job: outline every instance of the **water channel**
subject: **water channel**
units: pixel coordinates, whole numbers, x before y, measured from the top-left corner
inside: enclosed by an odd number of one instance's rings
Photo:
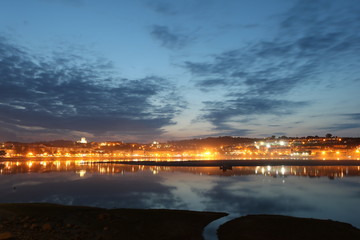
[[[283,166],[235,167],[229,170],[223,170],[218,167],[167,167],[136,165],[127,165],[112,163],[100,163],[78,160],[37,161],[33,160],[26,161],[0,161],[0,203],[29,202],[46,202],[71,205],[82,205],[109,208],[158,208],[224,212],[231,214],[229,218],[251,214],[280,214],[294,216],[336,220],[349,223],[360,228],[360,209],[358,205],[360,198],[360,166],[325,166],[317,167]],[[209,227],[205,231],[206,239],[211,239],[216,230]]]

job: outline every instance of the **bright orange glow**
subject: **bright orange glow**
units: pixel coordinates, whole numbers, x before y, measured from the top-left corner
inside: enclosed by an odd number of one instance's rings
[[[330,157],[340,158],[340,160],[354,157],[357,158],[360,156],[360,145],[354,146],[342,141],[342,138],[325,138],[305,139],[303,138],[284,141],[270,139],[263,141],[245,143],[226,146],[222,145],[216,146],[201,146],[188,148],[183,146],[179,147],[175,144],[170,144],[157,142],[146,144],[124,144],[122,148],[105,148],[109,147],[121,146],[124,143],[105,142],[93,143],[86,145],[77,145],[71,148],[63,146],[57,147],[52,147],[32,145],[25,154],[20,152],[14,148],[7,151],[5,156],[0,156],[3,158],[21,157],[36,158],[103,158],[111,157],[118,158],[127,157],[133,159],[145,157],[146,158],[157,158],[153,161],[169,161],[170,159],[179,160],[184,158],[205,159],[224,159],[228,158],[235,159],[256,158],[268,159],[276,157],[287,159],[298,159],[302,158],[311,159],[321,159]]]
[[[209,152],[205,152],[204,155],[208,156],[212,155],[212,153],[208,151]]]

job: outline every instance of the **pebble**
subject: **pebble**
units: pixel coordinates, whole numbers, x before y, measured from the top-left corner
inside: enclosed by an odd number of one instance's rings
[[[52,229],[52,225],[50,223],[46,223],[42,225],[42,230],[47,231],[53,230]]]
[[[0,240],[7,240],[14,239],[14,235],[12,233],[8,232],[2,232],[4,233],[0,233]]]
[[[107,214],[102,213],[98,215],[98,219],[101,220],[103,220],[107,218]]]
[[[30,227],[30,229],[34,229],[38,227],[38,225],[36,224],[32,224]]]

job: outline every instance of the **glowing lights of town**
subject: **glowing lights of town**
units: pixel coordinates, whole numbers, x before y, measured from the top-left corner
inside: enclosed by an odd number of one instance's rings
[[[126,144],[122,142],[88,142],[86,138],[82,137],[79,141],[76,141],[72,147],[60,146],[56,147],[39,144],[33,144],[28,147],[19,147],[29,150],[26,152],[17,152],[18,147],[9,143],[7,148],[3,142],[2,147],[7,152],[0,157],[5,158],[84,158],[88,159],[93,158],[120,158],[140,161],[150,159],[155,161],[180,160],[192,159],[196,160],[239,159],[310,159],[329,160],[360,159],[360,145],[348,145],[346,141],[341,138],[316,138],[312,139],[304,138],[294,138],[280,139],[270,138],[259,141],[224,146],[220,144],[217,146],[208,147],[200,146],[180,147],[170,143],[162,143],[155,141],[150,144]]]

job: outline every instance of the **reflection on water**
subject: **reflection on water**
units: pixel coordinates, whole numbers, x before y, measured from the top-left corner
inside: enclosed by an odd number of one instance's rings
[[[342,178],[346,176],[360,176],[360,166],[320,166],[316,167],[302,166],[276,166],[240,167],[234,167],[228,168],[220,167],[180,167],[158,166],[131,165],[117,164],[113,161],[110,163],[101,163],[83,160],[77,160],[37,161],[32,160],[28,161],[8,161],[0,163],[0,175],[23,173],[38,173],[61,172],[69,171],[77,173],[80,177],[84,177],[86,173],[91,174],[95,173],[109,175],[118,174],[122,174],[125,172],[142,172],[140,171],[151,172],[155,174],[162,172],[185,172],[200,175],[238,176],[245,175],[255,175],[260,174],[266,176],[278,177],[291,175],[294,176],[321,177],[328,177],[331,179],[338,178]]]
[[[221,169],[217,167],[166,167],[131,165],[125,165],[113,163],[99,163],[80,160],[34,161],[0,162],[0,202],[50,202],[64,204],[96,206],[111,208],[161,208],[218,211],[226,212],[236,216],[259,213],[280,214],[338,220],[351,223],[360,228],[358,203],[360,199],[360,168],[356,166],[307,167],[287,166],[243,167],[233,167],[229,169]]]

